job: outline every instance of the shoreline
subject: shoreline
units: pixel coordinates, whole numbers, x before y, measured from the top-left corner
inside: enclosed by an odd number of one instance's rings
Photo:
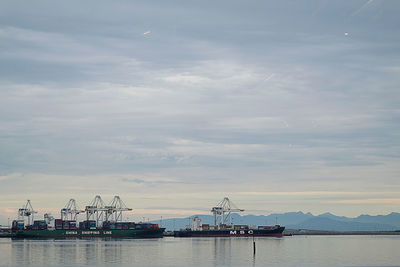
[[[317,230],[297,229],[285,229],[284,234],[284,236],[303,235],[400,235],[400,230],[394,231],[337,231]]]

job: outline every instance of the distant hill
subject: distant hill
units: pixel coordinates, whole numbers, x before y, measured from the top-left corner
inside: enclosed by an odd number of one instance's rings
[[[387,215],[379,215],[375,216],[367,215],[361,215],[355,218],[350,218],[343,216],[337,216],[330,213],[326,213],[316,216],[310,213],[304,213],[300,211],[298,212],[291,212],[279,214],[271,214],[267,216],[261,215],[243,215],[233,214],[232,217],[233,224],[260,225],[272,225],[279,224],[284,226],[288,229],[326,230],[327,231],[387,231],[400,230],[400,213],[396,213],[394,212]],[[204,224],[214,224],[214,217],[210,215],[195,215],[190,217],[184,218],[165,219],[162,222],[158,221],[152,221],[156,223],[160,223],[169,230],[176,230],[187,227],[191,224],[191,220],[194,216],[198,216]]]
[[[399,229],[394,226],[386,224],[374,223],[347,222],[332,219],[324,217],[315,217],[298,224],[294,224],[286,225],[286,229],[301,229],[314,230],[337,231],[393,231]]]

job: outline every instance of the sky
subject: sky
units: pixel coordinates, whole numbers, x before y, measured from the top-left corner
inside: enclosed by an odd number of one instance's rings
[[[108,203],[117,194],[132,209],[131,219],[180,217],[208,213],[226,195],[247,214],[264,214],[300,211],[318,214],[326,212],[353,217],[363,214],[384,214],[400,211],[400,16],[400,2],[396,0],[247,0],[195,1],[191,0],[119,1],[92,0],[84,1],[34,1],[0,0],[0,223],[5,224],[28,199],[39,213],[50,212],[57,217],[61,208],[73,197],[82,209],[98,194]]]

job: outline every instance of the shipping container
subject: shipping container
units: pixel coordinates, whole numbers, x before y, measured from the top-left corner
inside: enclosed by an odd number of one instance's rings
[[[209,224],[202,224],[202,229],[205,230],[209,230],[210,228]]]
[[[237,230],[249,229],[249,226],[247,225],[234,225],[234,229]]]
[[[23,230],[24,228],[24,221],[22,221],[14,220],[12,223],[12,229],[14,229]]]
[[[64,221],[63,224],[63,228],[64,230],[68,230],[69,228],[69,222],[68,221]]]
[[[59,219],[55,219],[55,227],[57,230],[62,229],[63,225],[63,220]]]
[[[72,230],[76,230],[77,229],[76,225],[76,221],[69,221],[69,229]]]
[[[86,229],[96,229],[96,221],[90,220],[88,221],[79,222],[79,229],[85,230]]]

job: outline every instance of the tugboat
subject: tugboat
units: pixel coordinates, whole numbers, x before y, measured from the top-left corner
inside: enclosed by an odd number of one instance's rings
[[[212,208],[211,211],[214,216],[214,225],[210,226],[209,224],[202,224],[201,219],[197,216],[192,219],[192,224],[191,228],[182,229],[178,231],[174,231],[174,236],[177,237],[244,237],[257,236],[255,237],[263,236],[282,237],[285,227],[279,225],[269,226],[250,227],[247,225],[232,225],[231,212],[242,212],[245,210],[237,208],[226,196],[218,205]]]
[[[100,196],[96,196],[92,203],[83,210],[77,209],[75,200],[71,199],[67,204],[65,208],[61,209],[61,219],[55,219],[49,214],[44,214],[44,220],[34,220],[34,216],[37,212],[33,210],[30,200],[27,201],[26,205],[18,210],[18,220],[12,221],[11,238],[68,238],[95,237],[128,238],[158,238],[163,237],[164,228],[160,228],[158,224],[146,223],[122,222],[122,212],[133,210],[126,207],[119,196],[115,196],[110,205],[106,206]],[[77,224],[77,215],[86,212],[86,220],[82,221]],[[51,224],[54,219],[54,228]]]

